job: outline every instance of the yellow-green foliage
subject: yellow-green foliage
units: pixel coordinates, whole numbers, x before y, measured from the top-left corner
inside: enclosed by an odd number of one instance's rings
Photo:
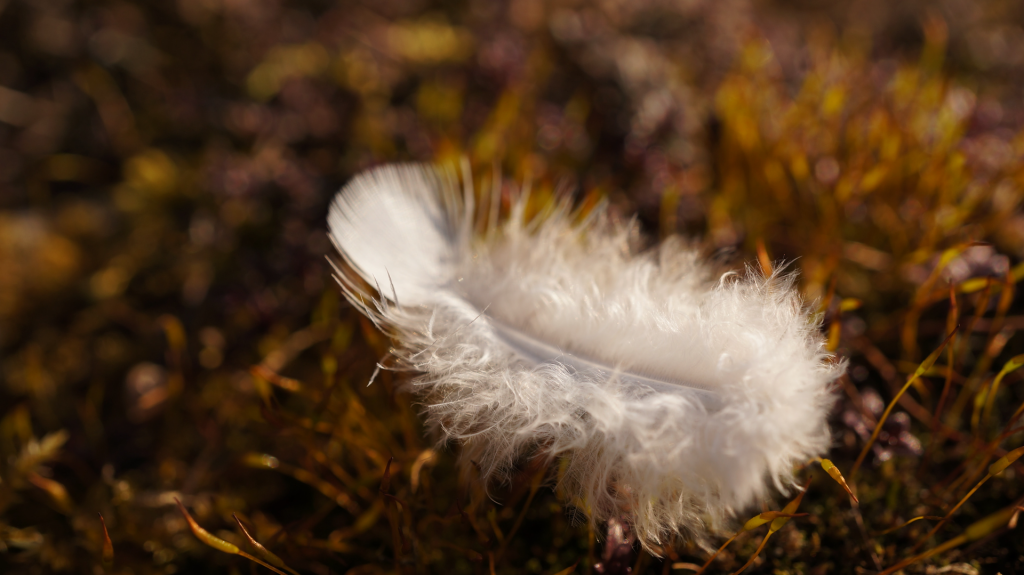
[[[664,557],[628,557],[638,573],[732,572],[744,566],[782,574],[926,569],[955,562],[958,573],[1020,570],[1023,548],[1014,529],[1021,501],[1022,316],[1014,291],[1024,275],[1024,137],[1014,122],[1021,108],[991,51],[972,68],[960,45],[978,41],[979,29],[932,14],[923,23],[924,41],[886,52],[884,27],[870,31],[880,48],[846,29],[837,40],[779,7],[764,7],[811,39],[773,52],[771,23],[736,34],[732,15],[755,8],[717,2],[698,18],[684,5],[513,1],[494,8],[416,3],[274,3],[183,0],[168,5],[0,2],[0,105],[0,571],[32,573],[450,573],[586,573],[604,558],[604,534],[587,531],[584,501],[567,501],[557,489],[558,470],[527,454],[508,484],[481,486],[471,468],[459,473],[452,450],[423,435],[413,398],[397,390],[406,376],[384,370],[368,388],[378,360],[387,366],[388,340],[344,303],[330,277],[324,219],[331,194],[344,180],[376,161],[470,161],[478,189],[489,194],[502,173],[547,201],[568,193],[584,208],[606,197],[616,215],[637,217],[649,237],[678,232],[767,268],[785,259],[821,312],[832,349],[851,363],[833,423],[836,448],[800,471],[808,489],[738,515],[738,533],[715,556],[682,540],[662,549]]]

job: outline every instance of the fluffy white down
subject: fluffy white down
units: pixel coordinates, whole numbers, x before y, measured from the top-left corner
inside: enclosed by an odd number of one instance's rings
[[[581,224],[565,205],[527,223],[522,219],[525,197],[517,200],[507,221],[483,234],[472,233],[475,211],[470,191],[460,195],[453,179],[424,166],[386,166],[358,176],[339,193],[328,219],[333,240],[351,268],[380,293],[371,296],[355,278],[339,272],[338,279],[350,300],[396,340],[394,354],[400,367],[420,373],[411,383],[426,405],[426,419],[444,438],[462,443],[462,459],[477,462],[486,478],[501,474],[522,457],[540,451],[563,462],[562,487],[579,498],[593,522],[625,515],[645,546],[661,541],[667,533],[680,532],[701,542],[708,530],[724,530],[734,513],[766,497],[770,483],[783,490],[792,484],[793,467],[825,453],[831,441],[825,417],[834,400],[831,384],[843,369],[825,352],[823,339],[788,277],[765,278],[753,271],[715,277],[696,251],[677,239],[640,254],[630,245],[631,228],[611,222],[600,209]]]

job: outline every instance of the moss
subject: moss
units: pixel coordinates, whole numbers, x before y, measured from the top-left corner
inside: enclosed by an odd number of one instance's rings
[[[833,424],[837,444],[830,457],[860,499],[859,506],[816,464],[802,472],[811,484],[796,516],[767,542],[751,566],[776,573],[878,571],[936,547],[906,572],[956,563],[1012,572],[1024,550],[1011,529],[1021,497],[1019,461],[983,483],[935,534],[933,516],[944,517],[1022,437],[1012,417],[1023,400],[1019,371],[1008,370],[990,399],[991,381],[1020,352],[1021,306],[1013,292],[1024,275],[1024,163],[1018,98],[1020,15],[1006,2],[958,3],[972,18],[934,12],[921,22],[883,6],[842,12],[847,3],[797,12],[771,3],[580,5],[575,3],[272,3],[181,0],[176,3],[0,3],[0,565],[18,573],[241,572],[251,568],[230,546],[286,573],[491,573],[590,571],[602,553],[603,535],[589,532],[576,502],[561,499],[551,480],[530,499],[534,470],[528,465],[488,497],[472,476],[455,470],[453,450],[424,437],[413,399],[395,391],[401,376],[386,371],[366,387],[389,342],[341,299],[330,277],[324,217],[333,189],[376,161],[469,159],[479,184],[492,181],[494,170],[545,193],[571,193],[581,205],[608,197],[619,216],[635,214],[650,237],[684,233],[739,261],[789,261],[807,298],[818,300],[833,347],[851,366]],[[710,555],[678,540],[665,548],[666,559],[640,556],[635,564],[647,573],[684,572]],[[867,449],[873,424],[906,381],[955,326],[957,334],[893,408],[907,427],[886,427]],[[770,526],[741,534],[712,565],[726,573],[748,563]],[[174,501],[180,500],[200,527],[231,545],[215,549],[198,540]],[[248,542],[239,524],[278,561]]]

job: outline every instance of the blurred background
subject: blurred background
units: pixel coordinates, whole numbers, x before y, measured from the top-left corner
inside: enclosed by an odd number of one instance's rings
[[[171,2],[0,0],[0,571],[14,573],[262,572],[243,558],[203,545],[174,504],[178,498],[211,534],[245,548],[233,512],[254,536],[300,573],[457,572],[592,572],[605,541],[545,471],[527,460],[491,498],[454,467],[454,448],[440,449],[420,432],[414,399],[397,392],[391,374],[365,387],[388,342],[342,301],[330,275],[325,217],[333,193],[356,172],[386,161],[470,161],[481,187],[501,173],[510,187],[529,180],[538,193],[610,198],[614,213],[637,219],[649,239],[682,232],[737,260],[792,259],[806,297],[821,304],[832,348],[851,360],[849,384],[835,419],[837,465],[849,467],[880,409],[953,324],[964,325],[944,369],[914,388],[867,465],[859,492],[865,515],[857,519],[844,495],[819,472],[807,500],[812,517],[781,532],[752,567],[763,572],[845,573],[892,564],[928,529],[925,521],[882,539],[873,535],[919,515],[941,515],[956,501],[958,472],[971,476],[974,452],[998,432],[1023,395],[1010,372],[993,409],[982,392],[1007,359],[1024,349],[1015,333],[1024,323],[1012,286],[1024,276],[1024,217],[1019,209],[1024,183],[1024,5],[1014,1],[524,0],[308,0],[179,0]],[[1001,535],[937,562],[1024,570],[1024,546]],[[634,551],[628,560],[638,572],[693,572],[708,554],[676,540],[658,558]],[[1022,489],[996,479],[962,510],[964,526],[1013,502]],[[742,539],[716,563],[724,573],[742,566],[759,541]],[[949,476],[948,490],[928,488]]]

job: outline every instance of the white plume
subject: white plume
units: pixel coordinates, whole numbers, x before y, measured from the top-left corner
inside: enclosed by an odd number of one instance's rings
[[[427,421],[446,439],[461,441],[463,459],[476,462],[486,478],[506,471],[521,457],[540,451],[563,462],[562,486],[581,500],[592,521],[625,515],[646,546],[675,531],[703,541],[708,530],[723,530],[735,512],[764,498],[771,484],[782,490],[793,485],[793,467],[825,453],[831,441],[826,419],[834,398],[830,385],[843,369],[825,350],[818,323],[813,321],[788,277],[765,277],[752,270],[715,276],[696,251],[677,238],[640,254],[632,246],[635,227],[613,223],[601,207],[581,221],[566,202],[528,221],[524,217],[528,195],[517,197],[505,222],[497,225],[496,201],[479,220],[472,190],[459,188],[455,176],[425,166],[399,165],[379,168],[356,176],[338,195],[328,216],[331,236],[346,263],[378,293],[369,293],[351,272],[338,271],[338,279],[350,301],[397,341],[393,353],[399,367],[421,373],[411,384],[425,403]]]

